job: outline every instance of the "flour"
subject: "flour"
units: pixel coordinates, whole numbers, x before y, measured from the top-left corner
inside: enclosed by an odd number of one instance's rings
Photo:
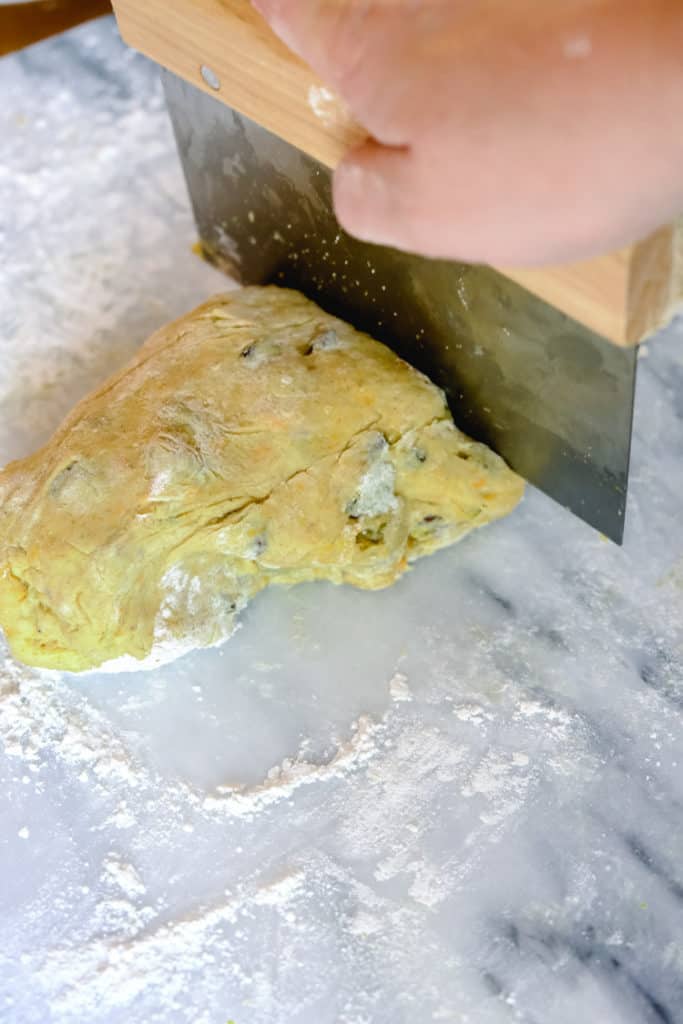
[[[319,85],[310,85],[307,95],[308,105],[318,119],[327,127],[333,127],[345,124],[350,119],[350,111],[347,104],[338,96],[326,87]]]
[[[476,883],[486,851],[501,844],[535,794],[541,775],[528,738],[542,734],[549,745],[545,763],[561,756],[577,763],[584,757],[581,723],[570,713],[529,696],[510,705],[520,730],[519,745],[504,750],[486,731],[497,726],[491,704],[440,697],[439,724],[426,725],[403,658],[384,684],[386,702],[381,715],[360,715],[326,756],[312,759],[307,738],[251,784],[221,783],[208,792],[177,777],[165,778],[135,755],[127,738],[62,676],[37,673],[0,656],[0,735],[11,758],[27,770],[53,763],[70,778],[83,778],[89,794],[101,803],[97,832],[107,839],[92,887],[80,898],[92,900],[87,930],[76,939],[57,940],[26,953],[23,966],[48,1001],[57,1021],[73,1022],[124,1013],[153,991],[156,1020],[177,1013],[189,985],[211,1006],[212,988],[230,970],[232,990],[259,1020],[275,1020],[283,991],[328,936],[327,908],[338,917],[334,925],[345,941],[369,941],[380,959],[400,957],[402,976],[421,961],[420,914],[441,912]],[[222,896],[187,903],[183,889],[203,886],[193,875],[195,845],[209,835],[214,860],[249,864],[245,870],[236,866]],[[306,821],[306,806],[319,821],[321,835],[334,827],[336,857],[330,858],[309,841],[300,844],[288,824]],[[168,896],[154,892],[173,883],[174,874],[155,868],[179,848],[184,851],[177,862],[184,909],[167,914]],[[256,934],[279,950],[277,980],[259,967],[250,950]],[[354,876],[357,863],[375,884],[393,894],[387,899]],[[463,841],[453,842],[453,817],[456,807]],[[136,853],[122,852],[124,840]],[[564,762],[549,771],[565,772]]]
[[[125,830],[133,828],[136,824],[136,819],[134,813],[128,806],[126,801],[122,801],[118,806],[115,811],[106,818],[103,823],[104,828],[110,826],[119,830]]]
[[[149,496],[149,500],[159,499],[163,496],[168,486],[172,479],[172,469],[167,467],[161,470],[155,475],[150,484]],[[137,518],[143,518],[146,514],[142,513]]]
[[[159,778],[143,768],[102,716],[86,700],[67,686],[68,674],[45,673],[25,668],[12,661],[0,638],[0,734],[6,754],[30,768],[39,767],[48,758],[55,759],[93,785],[105,787],[109,795],[122,788],[139,802],[146,790],[159,785]],[[350,738],[339,745],[329,760],[317,764],[308,761],[300,754],[270,768],[261,782],[251,786],[219,785],[210,795],[201,796],[190,785],[178,785],[175,791],[189,806],[222,816],[249,817],[293,795],[300,787],[330,781],[362,768],[378,753],[377,743],[386,726],[362,715],[352,726]],[[108,822],[122,828],[132,828],[136,819],[127,799],[123,799],[113,809]],[[110,861],[110,873],[116,873],[115,861]]]
[[[404,674],[398,672],[394,674],[389,682],[389,691],[393,700],[397,702],[409,702],[413,700],[413,696],[409,686],[407,678]]]
[[[383,724],[373,722],[369,716],[362,716],[351,726],[351,739],[339,746],[331,759],[321,764],[313,764],[300,757],[286,760],[269,770],[263,782],[251,787],[219,786],[213,794],[205,798],[202,805],[205,810],[216,810],[236,816],[252,816],[272,804],[291,797],[300,787],[316,783],[326,782],[363,766],[377,754],[377,737],[383,732]]]
[[[354,517],[372,517],[390,512],[398,507],[398,500],[394,492],[395,480],[395,469],[390,459],[387,442],[381,435],[377,435],[376,442],[372,442],[373,446],[368,453],[369,467],[360,479],[356,495],[347,508],[348,514]]]
[[[117,733],[95,709],[60,676],[43,674],[17,665],[0,650],[0,736],[10,757],[31,768],[54,761],[74,777],[84,776],[90,790],[113,807],[102,827],[128,830],[135,827],[143,808],[150,809],[159,829],[146,835],[144,849],[170,831],[176,846],[189,811],[215,823],[267,814],[282,801],[288,801],[302,786],[325,786],[363,772],[380,751],[387,724],[362,715],[330,757],[316,764],[299,754],[267,769],[261,782],[251,786],[220,785],[212,795],[202,797],[190,784],[170,783],[137,760]],[[222,902],[200,907],[174,921],[162,921],[149,898],[149,885],[135,863],[112,848],[101,859],[96,901],[89,920],[94,937],[77,943],[53,944],[48,951],[25,953],[24,965],[48,999],[57,1019],[82,1020],[129,1005],[151,986],[158,989],[157,1004],[170,1012],[183,988],[196,973],[210,971],[218,950],[230,962],[232,941],[239,941],[239,923],[260,914],[280,913],[288,928],[306,929],[307,909],[315,898],[304,866],[269,874],[267,870],[245,878]],[[239,978],[254,1005],[268,1005],[271,990],[256,970]],[[373,929],[371,917],[358,917],[357,928],[368,935]]]
[[[154,670],[172,662],[190,652],[196,646],[191,640],[177,639],[155,642],[147,657],[139,659],[127,654],[106,661],[95,669],[80,674],[85,675],[91,675],[99,673],[110,674],[116,674]]]
[[[281,877],[267,883],[260,887],[253,897],[254,905],[280,907],[288,904],[296,895],[301,893],[304,882],[304,876],[302,872],[290,872]]]
[[[80,776],[84,771],[94,784],[106,783],[108,787],[120,784],[134,791],[139,785],[139,768],[122,742],[98,714],[68,688],[59,676],[26,669],[12,661],[0,637],[0,735],[6,756],[17,759],[31,770],[38,770],[48,758],[53,758]]]
[[[132,864],[126,863],[118,854],[110,853],[103,862],[103,873],[105,881],[118,887],[126,897],[133,898],[146,892],[146,887]]]
[[[225,947],[225,926],[234,926],[247,908],[284,908],[302,895],[296,882],[281,880],[261,889],[248,886],[224,902],[201,908],[182,919],[162,924],[128,941],[98,940],[81,947],[77,958],[68,947],[56,948],[35,965],[39,982],[51,996],[55,1011],[72,1019],[88,1019],[96,1007],[120,1008],[128,1006],[150,985],[158,989],[158,1005],[171,1011],[178,995],[196,971],[216,971],[216,953]]]
[[[195,649],[220,646],[240,627],[234,616],[245,606],[245,600],[237,600],[227,608],[224,599],[204,593],[202,579],[185,571],[179,566],[172,566],[159,581],[163,595],[155,622],[152,648],[146,657],[139,659],[127,654],[108,660],[87,674],[103,673],[112,674],[156,669],[171,662]]]

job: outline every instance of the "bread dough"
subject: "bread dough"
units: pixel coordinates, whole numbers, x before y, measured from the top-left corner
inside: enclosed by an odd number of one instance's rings
[[[232,633],[236,614],[264,586],[322,579],[373,589],[391,585],[414,559],[459,540],[466,532],[510,512],[522,495],[523,483],[495,454],[455,429],[442,392],[383,345],[324,312],[297,292],[275,287],[250,287],[218,296],[152,335],[129,365],[78,405],[44,448],[0,472],[0,621],[14,656],[28,664],[70,671],[88,670],[117,658],[171,657],[192,647],[218,643]]]

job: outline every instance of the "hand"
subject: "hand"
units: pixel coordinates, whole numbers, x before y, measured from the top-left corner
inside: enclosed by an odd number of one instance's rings
[[[640,238],[683,210],[683,3],[679,0],[253,0],[278,34],[342,96],[373,139],[348,155],[334,175],[334,205],[341,224],[357,237],[432,256],[509,266],[527,266],[585,258]]]

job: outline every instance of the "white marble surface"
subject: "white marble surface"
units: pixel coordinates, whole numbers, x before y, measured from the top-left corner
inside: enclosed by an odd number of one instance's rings
[[[517,514],[421,565],[393,591],[373,595],[318,585],[269,593],[253,604],[237,636],[221,650],[190,655],[171,668],[135,676],[44,679],[0,656],[0,1020],[15,1024],[224,1023],[249,1024],[679,1024],[683,1015],[683,335],[675,326],[651,347],[640,368],[630,505],[624,549],[614,547],[532,490]],[[104,20],[0,61],[0,464],[41,444],[75,400],[123,362],[152,329],[225,284],[191,253],[194,230],[154,69],[120,47],[112,23]]]

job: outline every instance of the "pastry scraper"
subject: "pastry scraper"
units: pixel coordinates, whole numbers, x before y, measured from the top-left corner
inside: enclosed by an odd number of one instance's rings
[[[273,282],[300,289],[324,308],[383,341],[445,389],[457,425],[501,454],[517,472],[619,544],[624,530],[638,342],[661,323],[671,303],[675,277],[676,227],[665,228],[638,246],[586,264],[517,273],[414,256],[354,240],[340,229],[331,206],[331,170],[345,150],[364,135],[335,97],[302,61],[286,49],[246,0],[114,0],[122,38],[164,66],[164,88],[204,254],[245,284]]]

